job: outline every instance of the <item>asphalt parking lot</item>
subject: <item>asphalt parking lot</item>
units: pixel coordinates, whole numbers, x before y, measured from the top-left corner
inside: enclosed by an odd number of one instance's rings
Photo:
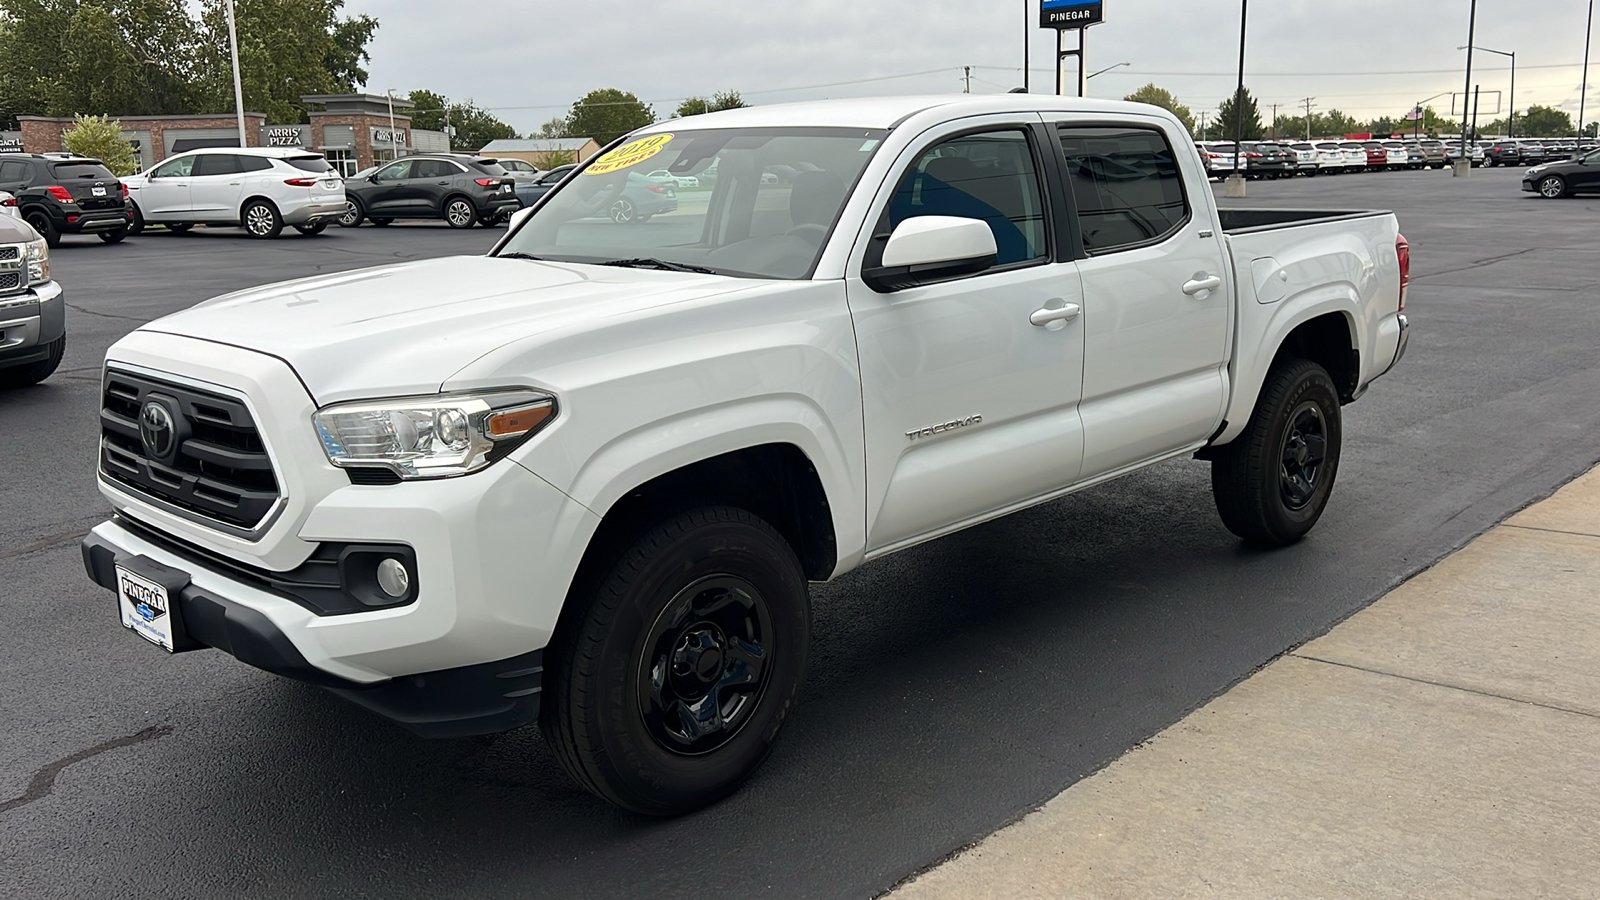
[[[801,704],[774,756],[749,785],[724,803],[672,822],[619,813],[566,780],[533,727],[491,738],[426,743],[315,689],[262,674],[216,652],[165,656],[119,628],[111,596],[85,579],[75,540],[107,512],[94,487],[99,359],[112,341],[143,322],[226,291],[296,276],[486,249],[501,230],[451,231],[436,224],[348,230],[256,243],[235,230],[135,237],[117,246],[71,238],[52,258],[69,299],[69,348],[61,371],[41,387],[0,396],[0,731],[1,896],[493,896],[872,896],[1020,816],[1295,645],[1320,634],[1394,585],[1600,460],[1600,267],[1594,265],[1600,198],[1545,201],[1520,192],[1515,170],[1478,170],[1465,180],[1432,170],[1249,183],[1250,198],[1229,205],[1396,210],[1413,249],[1412,342],[1405,363],[1346,411],[1346,448],[1333,501],[1319,528],[1301,545],[1271,553],[1243,550],[1215,517],[1205,463],[1174,462],[879,561],[816,591],[814,660]]]

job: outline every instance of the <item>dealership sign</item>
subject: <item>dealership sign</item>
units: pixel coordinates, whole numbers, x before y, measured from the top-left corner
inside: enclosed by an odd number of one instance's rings
[[[1041,14],[1040,27],[1062,30],[1075,30],[1103,21],[1103,0],[1041,0]]]

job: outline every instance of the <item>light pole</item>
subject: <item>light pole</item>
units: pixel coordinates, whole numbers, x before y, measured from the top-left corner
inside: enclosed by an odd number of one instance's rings
[[[1509,57],[1511,61],[1510,90],[1510,110],[1508,124],[1508,138],[1514,137],[1515,105],[1515,52],[1500,51],[1482,47],[1472,47],[1476,50]],[[1456,49],[1469,49],[1465,45]]]
[[[226,0],[226,18],[228,29],[230,53],[239,139],[240,148],[247,146],[242,96],[242,91],[237,41],[234,5],[233,0]]]
[[[1426,114],[1426,110],[1424,104],[1432,100],[1450,93],[1449,91],[1445,91],[1436,94],[1417,102],[1414,108],[1417,114],[1415,121],[1414,133],[1419,140],[1420,138],[1420,127],[1424,122]]]
[[[1117,68],[1131,66],[1131,62],[1121,62],[1086,75],[1086,80],[1105,73]]]
[[[1234,100],[1234,166],[1233,171],[1226,180],[1224,194],[1228,197],[1244,197],[1246,191],[1245,178],[1240,166],[1240,162],[1243,128],[1244,71],[1245,59],[1248,0],[1241,0],[1241,22],[1238,79]]]
[[[393,104],[393,99],[394,89],[390,88],[386,90],[386,95],[388,102],[388,114],[390,127],[389,132],[389,140],[391,152],[391,160],[398,158],[396,143],[395,118]]]
[[[1024,12],[1024,55],[1023,78],[1023,93],[1030,93],[1030,74],[1029,70],[1030,62],[1030,23],[1029,18],[1032,6],[1032,0],[1024,0],[1023,4]]]
[[[1590,0],[1588,7],[1588,17],[1586,21],[1584,62],[1582,85],[1580,89],[1580,104],[1578,130],[1581,144],[1581,138],[1585,136],[1585,108],[1590,45],[1593,25],[1594,0]]]

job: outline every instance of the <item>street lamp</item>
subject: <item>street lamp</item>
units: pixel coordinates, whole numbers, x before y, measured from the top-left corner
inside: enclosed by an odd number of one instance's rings
[[[388,102],[388,114],[390,127],[389,132],[389,140],[391,152],[391,160],[399,158],[396,145],[396,136],[395,119],[393,101],[394,89],[390,88],[386,90],[386,95]]]
[[[1510,109],[1508,125],[1508,138],[1514,137],[1515,105],[1515,52],[1508,52],[1495,50],[1475,45],[1471,49],[1509,57],[1511,61],[1510,92]],[[1457,47],[1458,50],[1469,49],[1467,45]]]
[[[230,54],[239,139],[239,145],[242,149],[247,145],[242,96],[242,92],[235,19],[234,0],[226,0],[226,18],[228,29]]]
[[[1117,68],[1131,66],[1131,62],[1121,62],[1105,68],[1089,74],[1086,79],[1091,79],[1096,76],[1110,71]]]
[[[1445,91],[1436,94],[1417,102],[1414,107],[1417,117],[1414,121],[1414,134],[1417,139],[1420,139],[1420,127],[1424,122],[1426,111],[1424,105],[1433,99],[1444,96],[1451,93],[1450,91]]]

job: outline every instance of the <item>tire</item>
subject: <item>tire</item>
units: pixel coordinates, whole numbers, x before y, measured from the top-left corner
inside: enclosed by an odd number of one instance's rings
[[[460,229],[471,228],[477,221],[478,215],[470,200],[458,196],[446,199],[443,208],[443,218],[451,228]]]
[[[347,198],[345,211],[335,220],[340,227],[349,228],[359,227],[364,217],[364,212],[359,201],[353,198]]]
[[[325,231],[327,226],[327,221],[319,221],[315,223],[292,226],[303,235],[310,236],[314,236],[319,235]]]
[[[58,367],[64,355],[66,339],[64,334],[50,345],[48,358],[34,363],[0,369],[0,389],[11,389],[34,385],[48,378]]]
[[[1547,199],[1559,199],[1567,194],[1567,186],[1565,180],[1559,175],[1550,175],[1541,178],[1538,183],[1538,191],[1541,196]]]
[[[625,809],[652,816],[678,815],[713,802],[735,791],[764,761],[795,702],[806,665],[810,635],[810,607],[806,578],[792,549],[771,526],[744,510],[719,505],[670,516],[627,547],[608,570],[578,580],[545,660],[541,729],[563,768],[586,789]],[[684,727],[685,719],[712,698],[717,710],[714,728],[701,732]],[[743,631],[737,643],[727,637]]]
[[[109,231],[99,232],[98,235],[101,240],[108,244],[115,244],[120,242],[126,238],[130,232],[129,228],[125,227]]]
[[[127,231],[129,235],[137,236],[143,233],[146,224],[138,206],[130,201],[130,208],[132,213]]]
[[[48,248],[56,248],[61,244],[62,234],[55,226],[49,215],[41,210],[34,210],[24,215],[25,221],[42,237],[46,240]]]
[[[374,225],[380,227],[385,227],[391,224],[394,220],[391,218],[369,218],[369,221]]]
[[[621,197],[612,203],[608,209],[608,217],[616,224],[629,224],[634,222],[638,216],[636,207],[633,202],[625,197]]]
[[[1325,508],[1337,474],[1342,435],[1340,400],[1332,379],[1320,365],[1306,360],[1293,360],[1269,373],[1245,432],[1229,444],[1216,448],[1211,471],[1214,500],[1225,527],[1248,543],[1266,546],[1287,546],[1300,540],[1317,522]]]
[[[274,204],[262,199],[247,201],[241,212],[241,223],[249,237],[260,239],[269,239],[278,237],[283,227],[283,219]]]
[[[181,223],[167,223],[166,226],[171,233],[180,234],[185,234],[193,228],[193,223],[179,222]]]

